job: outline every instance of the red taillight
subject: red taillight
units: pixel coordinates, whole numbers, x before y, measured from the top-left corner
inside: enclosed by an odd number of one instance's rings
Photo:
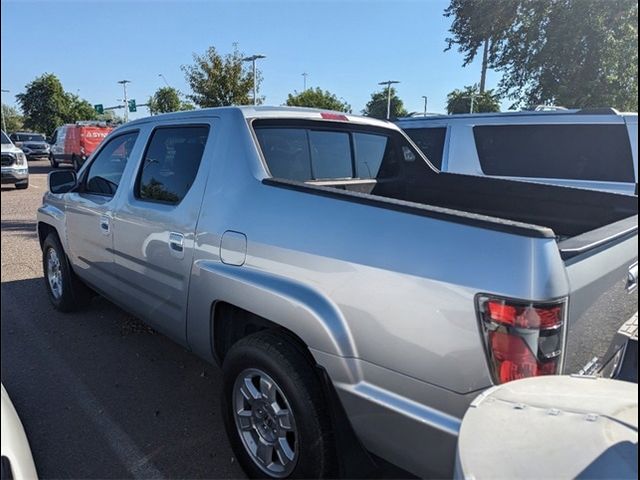
[[[348,121],[348,117],[345,115],[336,113],[326,112],[322,112],[321,114],[321,118],[329,120],[333,120]]]
[[[504,299],[484,297],[479,299],[478,306],[490,364],[493,376],[497,383],[503,383],[521,378],[559,373],[563,344],[563,336],[564,302],[551,304],[530,304]]]

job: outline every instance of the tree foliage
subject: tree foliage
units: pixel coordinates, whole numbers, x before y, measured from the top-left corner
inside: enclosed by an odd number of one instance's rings
[[[386,86],[384,89],[372,93],[371,98],[362,111],[363,115],[381,119],[387,119],[388,92]],[[400,117],[406,116],[408,113],[404,106],[403,101],[398,96],[395,88],[391,87],[391,99],[390,118],[393,119]]]
[[[178,90],[172,87],[167,86],[158,89],[151,98],[150,97],[147,103],[151,114],[166,113],[177,111],[193,109],[193,105],[182,101]]]
[[[61,124],[74,122],[80,120],[92,120],[96,118],[96,112],[90,104],[76,95],[65,92],[59,79],[53,74],[45,73],[25,86],[25,91],[15,96],[24,114],[24,127],[32,130],[50,134]]]
[[[331,110],[349,113],[351,112],[351,107],[347,102],[340,99],[334,94],[318,87],[317,88],[304,90],[303,92],[294,92],[294,94],[289,94],[286,103],[289,106],[294,106],[315,108]]]
[[[23,116],[19,113],[17,109],[3,103],[2,106],[2,113],[4,124],[8,133],[15,132],[23,129],[24,124],[24,120]]]
[[[186,96],[199,107],[214,107],[234,105],[244,105],[252,103],[253,75],[252,69],[242,60],[243,54],[236,48],[230,53],[224,56],[218,53],[215,47],[210,47],[203,55],[193,54],[194,65],[185,65],[181,67],[185,75],[186,80],[193,92]],[[260,85],[261,77],[258,72],[256,86]],[[262,98],[258,98],[258,103],[262,103]]]
[[[637,111],[638,73],[638,2],[634,0],[452,0],[444,15],[454,18],[451,28],[452,37],[447,40],[449,49],[455,44],[464,56],[464,66],[473,61],[485,39],[489,40],[488,65],[504,75],[499,86],[500,93],[515,101],[514,106],[531,106],[539,104],[556,104],[571,107],[612,106],[620,109]]]
[[[462,89],[457,89],[448,94],[447,99],[447,113],[452,114],[471,113],[471,101],[473,97],[473,113],[490,112],[500,112],[500,97],[491,90],[487,90],[481,93],[477,84],[472,86],[467,86]]]

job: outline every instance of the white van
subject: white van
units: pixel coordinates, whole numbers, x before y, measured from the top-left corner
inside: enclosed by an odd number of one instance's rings
[[[434,166],[442,171],[472,175],[502,177],[519,180],[609,191],[628,194],[637,194],[638,170],[638,113],[620,113],[607,107],[606,109],[596,109],[450,115],[401,118],[396,122],[423,151]]]

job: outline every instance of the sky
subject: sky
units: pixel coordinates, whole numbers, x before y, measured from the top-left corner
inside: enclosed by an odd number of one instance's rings
[[[169,85],[185,93],[190,91],[180,67],[192,62],[193,53],[203,53],[212,45],[221,53],[230,53],[235,42],[244,54],[264,54],[267,58],[257,62],[264,78],[259,93],[268,105],[284,105],[287,94],[304,89],[302,72],[307,72],[307,86],[329,90],[350,104],[354,113],[360,112],[381,81],[398,80],[397,90],[408,111],[423,112],[424,95],[428,96],[428,112],[445,112],[446,96],[451,90],[480,82],[480,60],[462,68],[462,55],[455,50],[444,52],[451,19],[442,16],[449,0],[393,0],[379,1],[349,0],[283,1],[279,0],[159,1],[116,1],[1,0],[1,86],[10,92],[1,94],[3,103],[15,105],[15,94],[23,91],[26,84],[45,72],[57,74],[66,91],[77,94],[92,104],[117,105],[123,91],[117,80],[129,79],[128,97],[142,103],[159,88],[165,86],[161,73]],[[494,88],[501,77],[489,71],[487,87]],[[147,109],[141,108],[129,118],[146,117]]]

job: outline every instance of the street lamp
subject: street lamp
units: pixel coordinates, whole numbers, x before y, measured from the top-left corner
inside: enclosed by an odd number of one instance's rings
[[[166,86],[171,88],[170,84],[168,82],[165,77],[162,73],[159,73],[158,76],[161,77],[166,85]]]
[[[242,58],[241,60],[246,62],[251,61],[253,70],[253,102],[254,106],[257,105],[257,79],[256,60],[266,58],[266,56],[260,54],[256,54],[251,56]]]
[[[307,89],[307,76],[310,75],[306,72],[304,72],[300,75],[302,75],[304,79],[304,87],[303,91],[306,91]]]
[[[398,81],[393,80],[390,80],[386,81],[377,83],[380,85],[387,85],[387,115],[386,117],[388,121],[390,119],[391,107],[391,85],[401,83]]]
[[[426,118],[427,114],[427,105],[428,97],[423,95],[422,97],[424,100],[424,115]]]
[[[123,85],[124,97],[123,95],[124,109],[124,117],[125,123],[128,122],[128,107],[127,90],[126,85],[132,81],[126,80],[121,80],[116,83]]]
[[[4,114],[4,108],[1,109],[2,124],[2,128],[5,133],[6,133],[6,126]],[[1,89],[1,92],[4,93],[9,93],[9,90],[3,89]],[[5,104],[2,104],[2,108],[4,105]]]

